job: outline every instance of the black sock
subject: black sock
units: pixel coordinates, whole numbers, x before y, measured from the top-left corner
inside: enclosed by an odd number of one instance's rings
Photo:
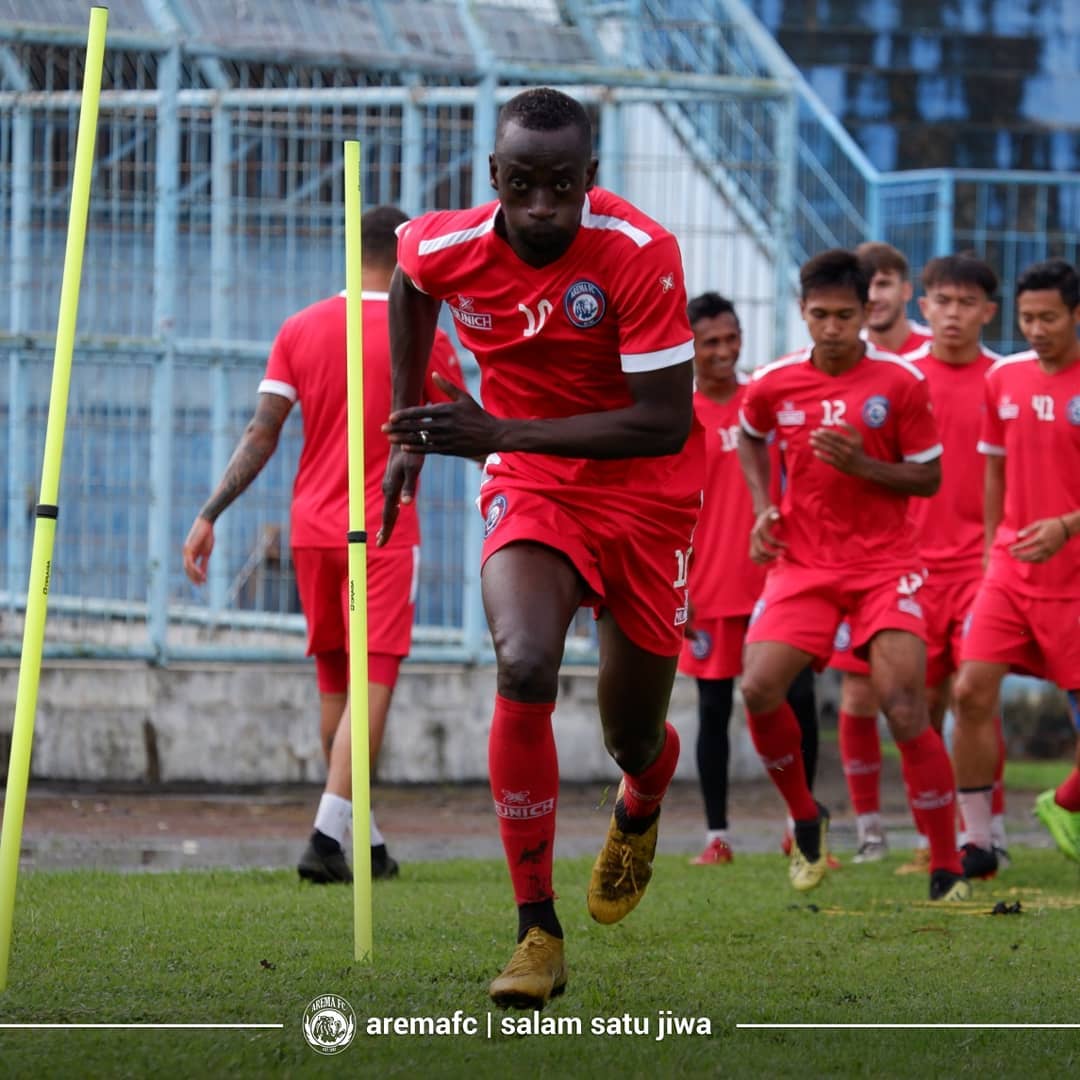
[[[821,815],[823,811],[819,803],[819,818],[808,821],[794,821],[794,839],[799,850],[808,861],[815,862],[821,857]]]
[[[550,898],[543,901],[522,904],[518,906],[519,926],[517,941],[521,942],[530,928],[535,926],[560,939],[563,939],[563,931],[555,912],[554,899]]]
[[[328,855],[333,854],[342,850],[341,846],[336,840],[317,829],[314,829],[311,835],[311,843],[316,852],[320,855]]]
[[[724,830],[728,827],[727,812],[728,778],[730,747],[728,730],[731,711],[734,679],[698,679],[699,702],[698,706],[699,728],[696,746],[696,758],[701,789],[705,806],[707,829],[712,830]]]
[[[625,833],[641,835],[648,831],[648,830],[658,818],[660,813],[659,806],[653,812],[642,818],[633,818],[628,815],[623,802],[620,798],[615,804],[614,813],[616,824],[619,830]]]

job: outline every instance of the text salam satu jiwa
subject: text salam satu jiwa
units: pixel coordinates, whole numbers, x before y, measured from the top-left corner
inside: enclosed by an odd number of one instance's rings
[[[596,1036],[649,1036],[660,1042],[670,1036],[712,1036],[712,1024],[710,1018],[677,1016],[669,1010],[660,1010],[655,1018],[629,1015],[585,1018],[570,1016],[543,1016],[537,1009],[529,1013],[501,1016],[494,1025],[489,1013],[486,1026],[482,1020],[459,1011],[452,1016],[434,1017],[369,1017],[365,1024],[367,1036],[410,1035],[462,1035],[471,1036],[496,1033],[511,1036],[569,1036],[590,1034]]]

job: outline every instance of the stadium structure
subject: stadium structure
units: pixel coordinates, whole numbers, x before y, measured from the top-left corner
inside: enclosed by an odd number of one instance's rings
[[[949,0],[945,2],[730,0],[113,0],[64,466],[46,656],[150,661],[298,659],[304,643],[288,565],[288,499],[299,442],[299,418],[291,419],[277,454],[239,507],[222,518],[208,587],[199,593],[183,577],[179,544],[249,416],[270,340],[286,315],[343,285],[342,141],[362,140],[364,204],[396,203],[409,213],[489,199],[487,164],[499,104],[525,85],[558,84],[585,102],[595,119],[602,181],[666,223],[681,240],[690,290],[719,289],[736,300],[745,325],[746,360],[761,363],[801,338],[793,291],[799,263],[818,250],[882,238],[907,252],[915,272],[934,254],[972,247],[1001,270],[1006,301],[987,341],[1003,351],[1019,346],[1008,292],[1019,267],[1052,253],[1076,261],[1080,247],[1080,117],[1077,113],[1079,16],[1071,0]],[[18,656],[58,298],[88,7],[79,0],[3,0],[0,10],[0,286],[9,313],[1,323],[0,652]],[[489,655],[476,569],[481,523],[472,508],[473,466],[437,459],[424,471],[425,560],[415,657],[471,662]]]

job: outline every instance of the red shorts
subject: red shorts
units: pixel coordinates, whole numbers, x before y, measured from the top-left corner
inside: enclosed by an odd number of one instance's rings
[[[934,687],[941,685],[959,668],[965,624],[973,605],[981,583],[981,576],[970,578],[942,578],[931,573],[919,595],[924,604],[927,618],[927,686]]]
[[[480,507],[486,521],[482,563],[501,548],[518,541],[542,544],[564,554],[592,592],[583,603],[610,612],[622,632],[640,648],[657,655],[675,657],[680,653],[688,610],[687,576],[692,536],[701,504],[696,499],[691,506],[663,502],[660,497],[643,498],[623,489],[563,486],[547,493],[500,478],[487,481],[480,492]]]
[[[293,548],[292,553],[300,601],[308,626],[307,654],[315,656],[320,692],[341,693],[347,689],[349,608],[348,603],[348,550],[343,547],[330,549],[314,548]],[[369,549],[367,555],[368,656],[369,680],[393,687],[401,659],[409,653],[419,566],[419,546],[388,549]]]
[[[1058,600],[1029,597],[1011,590],[996,581],[983,580],[966,622],[960,660],[1007,664],[1016,672],[1050,680],[1065,690],[1080,689],[1080,599],[1068,598]]]
[[[696,638],[692,640],[685,638],[677,670],[694,678],[716,680],[731,679],[741,674],[744,641],[750,616],[733,616],[722,618],[697,620],[695,624]]]
[[[880,631],[893,630],[909,632],[926,641],[926,627],[921,603],[917,595],[924,579],[916,572],[901,574],[895,572],[843,577],[834,571],[785,566],[773,569],[768,575],[762,596],[755,607],[746,639],[747,643],[771,641],[787,644],[811,655],[818,670],[825,666],[833,654],[837,630],[845,618],[850,628],[850,649],[857,658],[865,659],[870,640]]]

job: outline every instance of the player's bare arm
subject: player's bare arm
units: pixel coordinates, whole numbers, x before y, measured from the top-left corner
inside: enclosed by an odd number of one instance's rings
[[[413,405],[421,399],[425,377],[432,350],[441,302],[419,290],[399,268],[394,272],[389,291],[389,322],[392,392],[392,408],[396,411]],[[383,518],[376,540],[377,546],[383,546],[389,540],[398,517],[399,503],[410,503],[415,496],[417,479],[423,462],[422,456],[405,454],[399,442],[392,445],[382,486],[384,498]],[[389,424],[382,429],[389,432]]]
[[[184,569],[194,584],[205,584],[207,567],[214,543],[214,523],[220,515],[254,480],[276,449],[282,428],[293,402],[282,394],[260,393],[257,398],[256,410],[233,453],[219,484],[194,521],[183,546]]]
[[[863,448],[862,436],[852,425],[845,425],[841,428],[819,428],[810,434],[810,443],[817,458],[846,474],[861,478],[902,494],[926,497],[934,495],[941,484],[941,466],[939,458],[926,462],[887,462],[866,454]]]
[[[450,403],[395,410],[385,428],[391,442],[406,449],[409,457],[433,453],[475,458],[493,452],[532,452],[558,456],[603,459],[663,456],[679,452],[689,435],[693,414],[692,396],[693,368],[690,361],[651,372],[627,374],[626,379],[633,403],[625,408],[552,419],[499,419],[484,410],[469,394],[439,379],[440,388],[454,399]]]
[[[769,501],[770,477],[771,467],[766,439],[751,436],[744,428],[739,435],[737,451],[741,467],[749,488],[755,515],[755,521],[750,534],[750,558],[757,563],[766,563],[776,559],[787,546],[774,532],[781,519],[780,510]]]

